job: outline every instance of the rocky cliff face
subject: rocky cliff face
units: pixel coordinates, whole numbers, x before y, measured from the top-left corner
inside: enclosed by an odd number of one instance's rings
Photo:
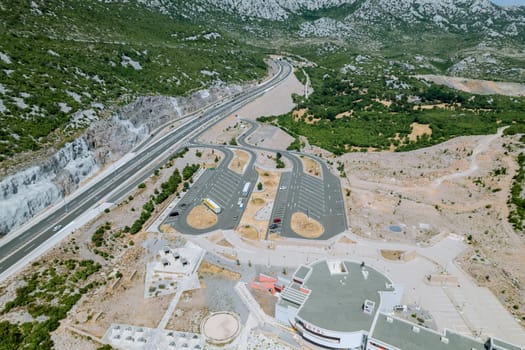
[[[241,86],[217,86],[206,90],[202,90],[187,97],[166,97],[162,96],[142,97],[124,107],[115,115],[107,119],[96,121],[76,140],[67,144],[51,157],[29,168],[7,177],[0,184],[0,233],[7,233],[16,227],[24,223],[50,205],[58,202],[66,195],[76,190],[81,182],[96,173],[102,166],[116,161],[147,137],[150,132],[168,121],[172,121],[227,96],[243,91]]]
[[[50,204],[62,198],[64,194],[72,189],[88,176],[98,170],[99,166],[93,152],[89,148],[85,138],[81,138],[67,144],[52,157],[38,165],[27,169],[4,179],[0,184],[0,232],[7,233],[14,226],[25,222]]]
[[[253,17],[274,20],[282,20],[286,19],[292,14],[296,14],[306,10],[316,10],[324,8],[333,7],[345,4],[351,4],[358,0],[270,0],[265,1],[251,0],[245,0],[241,1],[237,0],[204,0],[203,3],[207,3],[229,12],[236,13],[249,17]]]

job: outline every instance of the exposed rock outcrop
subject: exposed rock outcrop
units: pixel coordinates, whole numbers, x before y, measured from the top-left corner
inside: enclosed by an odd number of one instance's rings
[[[96,121],[76,140],[67,144],[51,157],[31,167],[3,179],[0,183],[0,233],[7,233],[30,219],[45,208],[77,189],[80,183],[97,172],[102,166],[116,161],[147,137],[151,131],[167,122],[175,120],[204,106],[242,91],[243,87],[235,86],[216,86],[209,89],[199,91],[187,97],[148,96],[139,98],[130,104],[122,108],[110,118]]]

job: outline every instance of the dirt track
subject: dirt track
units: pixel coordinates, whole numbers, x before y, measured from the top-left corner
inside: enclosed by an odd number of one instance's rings
[[[525,96],[525,84],[480,80],[446,76],[434,75],[418,75],[417,78],[422,78],[433,82],[437,84],[444,85],[454,89],[471,93],[477,94],[490,95],[494,94],[510,96]]]
[[[472,247],[460,260],[463,268],[481,285],[489,287],[515,317],[525,316],[525,294],[518,281],[525,281],[525,258],[521,252],[525,249],[525,237],[515,233],[506,220],[508,214],[507,199],[516,167],[515,157],[523,148],[516,138],[503,137],[501,128],[496,135],[461,137],[436,146],[406,153],[353,153],[337,158],[345,163],[347,178],[342,180],[343,188],[349,189],[350,196],[346,196],[350,227],[354,233],[376,239],[424,244],[433,244],[449,234],[461,235]],[[389,230],[390,225],[401,227],[400,234]],[[498,169],[505,169],[504,174],[496,175]]]

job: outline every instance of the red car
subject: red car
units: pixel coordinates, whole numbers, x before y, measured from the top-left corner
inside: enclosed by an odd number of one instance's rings
[[[273,223],[280,223],[281,221],[281,219],[279,218],[275,218],[273,221]]]

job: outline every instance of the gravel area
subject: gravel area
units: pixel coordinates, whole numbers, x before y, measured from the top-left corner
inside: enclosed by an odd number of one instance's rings
[[[284,82],[261,97],[238,111],[237,113],[241,118],[250,119],[255,119],[260,116],[278,115],[290,112],[295,106],[291,97],[292,94],[295,93],[300,95],[304,95],[304,86],[297,79],[293,73]]]

